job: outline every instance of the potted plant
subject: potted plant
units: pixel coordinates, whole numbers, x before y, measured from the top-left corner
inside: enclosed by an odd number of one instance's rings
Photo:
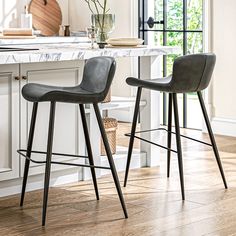
[[[104,48],[105,45],[110,33],[113,31],[114,27],[115,19],[115,15],[113,14],[109,14],[110,10],[108,7],[108,0],[85,0],[92,14],[91,21],[92,19],[92,26],[97,28],[98,29],[97,38],[97,44],[98,44],[100,48]]]

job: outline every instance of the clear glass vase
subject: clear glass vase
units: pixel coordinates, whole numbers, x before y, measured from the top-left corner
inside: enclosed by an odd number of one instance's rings
[[[93,14],[92,17],[92,25],[96,27],[98,29],[96,41],[100,48],[104,48],[107,43],[106,44],[106,40],[109,38],[109,34],[114,30],[115,26],[115,15],[113,14]]]

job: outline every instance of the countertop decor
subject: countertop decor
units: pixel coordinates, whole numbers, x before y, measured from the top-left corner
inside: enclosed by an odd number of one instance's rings
[[[30,4],[29,5],[29,12],[32,14],[33,18],[33,25],[34,29],[40,30],[42,35],[45,36],[51,36],[56,35],[58,34],[60,25],[62,25],[62,14],[60,6],[56,0],[50,0],[46,1],[40,0],[31,0]]]
[[[97,38],[97,44],[98,44],[100,48],[104,48],[106,44],[106,40],[109,38],[109,34],[114,30],[115,24],[115,15],[113,14],[109,14],[110,9],[108,7],[108,0],[103,0],[103,4],[100,0],[85,0],[92,14],[92,26],[96,27],[98,29]]]

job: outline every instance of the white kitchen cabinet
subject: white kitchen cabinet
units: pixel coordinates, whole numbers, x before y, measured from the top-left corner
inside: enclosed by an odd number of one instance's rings
[[[68,62],[35,63],[27,64],[23,64],[20,66],[21,82],[21,88],[27,83],[38,83],[61,86],[72,86],[76,85],[80,82],[81,76],[80,68],[82,68],[82,62],[76,61],[72,61]],[[78,105],[74,104],[57,103],[56,108],[56,114],[53,149],[53,152],[73,154],[73,155],[84,154],[84,144],[83,138],[81,135],[80,120]],[[33,150],[42,151],[46,151],[47,145],[47,139],[50,102],[45,102],[43,103],[39,103],[33,146]],[[28,135],[30,123],[32,107],[32,103],[27,102],[21,97],[21,130],[20,146],[25,149],[27,146]],[[44,173],[45,169],[45,165],[37,164],[31,162],[29,175],[34,175]],[[84,163],[83,159],[61,156],[54,156],[53,159],[59,161],[65,161],[75,163]],[[58,165],[52,165],[52,171],[62,170],[70,168],[76,168],[81,172],[81,168]],[[32,154],[32,158],[38,160],[45,160],[45,155]],[[23,175],[24,163],[24,158],[22,158],[21,167],[21,176]]]
[[[1,65],[0,68],[0,145],[0,181],[12,179],[19,177],[19,156],[16,151],[19,147],[19,79],[19,65]]]

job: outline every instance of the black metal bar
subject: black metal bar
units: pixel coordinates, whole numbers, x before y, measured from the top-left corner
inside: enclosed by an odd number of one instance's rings
[[[144,32],[168,32],[181,33],[185,33],[183,32],[190,33],[203,33],[203,31],[201,30],[176,30],[168,29],[164,30],[158,29],[142,29],[139,31]]]
[[[186,55],[187,53],[187,32],[190,32],[187,29],[187,0],[183,0],[183,55]]]
[[[166,46],[167,44],[167,12],[167,4],[166,0],[163,0],[163,46]],[[163,124],[166,125],[167,123],[167,98],[166,93],[163,92]],[[165,54],[163,57],[163,77],[166,77],[167,75],[167,57]]]
[[[111,169],[108,167],[104,167],[92,165],[88,165],[82,164],[71,163],[61,162],[51,161],[51,164],[58,164],[71,166],[82,167],[96,168],[101,169],[109,169],[107,170]],[[45,161],[37,161],[31,158],[30,158],[19,150],[17,152],[21,155],[25,157],[27,159],[33,162],[33,163],[40,164],[44,164],[47,162]]]
[[[187,53],[187,22],[188,17],[187,16],[187,0],[183,0],[183,30],[184,28],[183,37],[183,55],[186,55]],[[187,126],[187,94],[183,94],[183,128],[186,128]]]
[[[103,169],[110,170],[110,167],[105,167],[93,165],[78,164],[70,163],[59,162],[53,161],[50,163],[55,164],[59,164],[71,166],[82,167],[94,168],[92,169],[96,168],[99,169]]]
[[[142,23],[143,21],[142,26],[143,30],[145,28],[144,18],[145,20],[145,10],[144,6],[145,4],[145,0],[142,0],[142,9],[141,7],[142,11]],[[146,43],[145,35],[145,32],[143,31],[142,32],[143,39]]]
[[[194,141],[198,142],[205,145],[212,146],[212,144],[207,143],[203,141],[192,138],[185,135],[180,135],[181,137]],[[143,133],[148,132],[156,131],[160,131],[160,130],[168,132],[168,130],[164,128],[157,128],[159,129],[155,129],[142,131],[135,132],[135,134]],[[131,134],[126,134],[124,135],[130,137]],[[175,132],[171,132],[172,134],[176,134]]]
[[[169,99],[168,116],[168,128],[167,145],[168,149],[172,149],[171,148],[171,142],[172,126],[172,95],[173,94],[169,93]],[[169,150],[167,152],[167,175],[168,179],[170,175],[170,167],[171,155],[171,151]]]
[[[173,98],[174,114],[175,124],[176,136],[177,154],[178,160],[179,172],[181,188],[182,196],[182,200],[185,200],[184,182],[183,167],[182,152],[181,143],[180,132],[179,119],[178,108],[177,97],[176,93],[173,93]]]
[[[70,154],[56,153],[53,152],[52,155],[58,156],[62,156],[75,157],[84,158],[88,158],[88,156],[76,155]],[[47,154],[47,152],[41,151],[31,151],[31,153],[43,154]],[[18,153],[18,151],[23,152],[26,152],[26,150],[24,149],[21,149],[17,150]]]
[[[184,93],[183,96],[183,128],[186,128],[187,126],[187,100],[188,102],[187,98],[187,94]]]
[[[119,180],[114,162],[112,155],[107,137],[103,123],[101,115],[99,109],[98,104],[93,104],[96,116],[100,130],[102,138],[106,152],[108,160],[111,170],[112,174],[115,184],[119,197],[123,210],[126,219],[127,217],[128,219],[128,214],[126,208],[122,192],[120,185]]]
[[[197,92],[198,96],[201,107],[203,114],[204,118],[208,131],[212,145],[216,160],[219,168],[224,185],[226,189],[228,188],[227,185],[226,179],[224,173],[224,172],[220,158],[216,142],[214,136],[211,126],[209,118],[207,112],[201,92]]]
[[[20,205],[21,207],[23,206],[25,193],[28,176],[29,168],[30,164],[30,160],[32,151],[33,140],[34,136],[35,126],[37,114],[38,107],[38,103],[34,103],[33,106],[32,114],[31,119],[31,123],[30,128],[28,141],[27,148],[27,155],[29,158],[29,160],[26,159],[25,161],[25,165],[24,172],[22,188],[21,195]]]
[[[167,15],[167,4],[166,0],[163,0],[163,22],[164,20],[163,25],[163,31],[165,35],[167,31],[167,25],[168,21],[166,20],[168,20]],[[164,42],[165,41],[167,40],[163,38]],[[167,35],[163,36],[166,37],[166,36]]]
[[[138,30],[137,28],[138,32],[138,37],[140,38],[141,37],[140,33],[140,29],[142,25],[141,24],[141,19],[140,15],[141,9],[141,5],[140,0],[138,2],[138,22],[139,20],[138,26]]]
[[[84,133],[85,139],[87,150],[89,160],[89,164],[93,166],[94,166],[94,163],[92,149],[89,135],[89,131],[88,130],[86,118],[84,106],[83,104],[79,104],[81,116],[82,122]],[[94,168],[90,168],[93,181],[95,192],[97,200],[99,200],[99,195],[97,183],[95,170]]]
[[[42,222],[42,226],[45,226],[46,221],[47,205],[48,199],[48,195],[50,180],[51,161],[52,153],[53,139],[54,131],[55,115],[55,111],[56,103],[51,101],[50,112],[49,124],[48,133],[47,153],[46,160],[45,173],[44,188],[43,207]]]
[[[177,153],[177,151],[172,149],[170,149],[162,145],[158,144],[146,139],[142,138],[138,136],[133,136],[136,138],[140,140],[148,143],[153,145],[157,146],[166,150],[168,150],[172,152]]]
[[[137,121],[138,119],[139,109],[141,97],[142,88],[140,87],[138,87],[138,89],[137,93],[135,106],[132,125],[131,132],[131,134],[129,142],[128,154],[127,158],[126,169],[124,181],[124,187],[126,187],[130,165],[130,164],[132,153],[134,141],[134,137],[136,129]]]
[[[167,114],[166,116],[167,110],[167,96],[165,92],[162,93],[163,99],[163,125],[167,125]]]

